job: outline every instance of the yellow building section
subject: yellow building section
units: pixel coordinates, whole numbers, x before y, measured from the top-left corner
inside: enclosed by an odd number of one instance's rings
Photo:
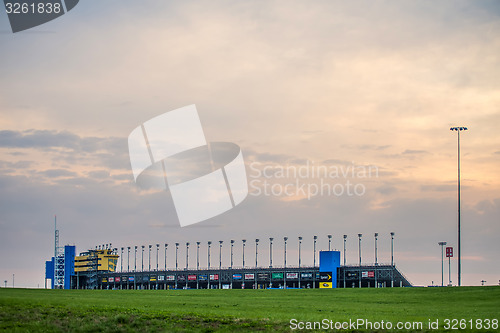
[[[113,254],[112,250],[108,249],[102,250],[91,250],[87,252],[81,253],[80,256],[75,256],[75,272],[84,272],[93,270],[97,262],[97,270],[100,271],[115,272],[119,255]]]

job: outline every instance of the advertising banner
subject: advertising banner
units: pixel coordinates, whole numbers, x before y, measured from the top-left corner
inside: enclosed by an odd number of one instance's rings
[[[301,279],[312,279],[313,276],[312,273],[301,273]]]
[[[286,273],[286,278],[289,279],[298,279],[298,273]]]
[[[177,281],[186,281],[186,276],[184,275],[178,275],[177,277]]]
[[[158,276],[158,281],[164,281],[165,280],[165,276],[161,275]]]
[[[151,282],[156,282],[156,276],[151,276],[149,280]]]
[[[120,277],[115,277],[115,282],[120,282]]]
[[[242,274],[233,274],[233,280],[241,280],[242,278]]]
[[[282,273],[272,273],[272,279],[283,279],[284,274]]]
[[[149,281],[149,276],[143,276],[143,280],[142,278],[143,282],[145,282]]]
[[[254,280],[255,278],[255,274],[253,273],[248,273],[244,275],[246,281],[247,280]]]
[[[128,276],[128,281],[130,282],[134,282],[135,280],[134,276],[130,276],[129,278]]]
[[[269,274],[267,273],[258,273],[258,280],[269,280]]]
[[[358,278],[359,275],[357,271],[356,272],[348,271],[350,272],[346,272],[345,274],[347,278]]]
[[[362,271],[362,276],[361,274],[362,278],[367,278],[368,276],[368,271]]]
[[[321,283],[328,282],[332,282],[332,272],[321,272],[319,278]]]
[[[128,280],[126,276],[122,276],[121,279],[122,282],[127,282]]]
[[[368,271],[368,278],[374,278],[375,276],[375,272],[373,271]]]
[[[199,275],[198,277],[199,281],[207,281],[208,279],[208,275]]]
[[[103,278],[102,281],[103,283],[107,283],[108,282],[107,278]]]
[[[321,282],[320,285],[320,289],[324,289],[327,288],[331,289],[332,287],[332,282]]]
[[[211,281],[218,281],[219,279],[219,275],[217,274],[210,274],[209,278],[210,278]]]
[[[188,281],[196,281],[197,277],[197,275],[188,275]]]
[[[114,278],[113,277],[109,277],[108,280],[109,284],[110,283],[114,282]]]
[[[167,281],[175,281],[175,275],[167,275],[166,278]]]

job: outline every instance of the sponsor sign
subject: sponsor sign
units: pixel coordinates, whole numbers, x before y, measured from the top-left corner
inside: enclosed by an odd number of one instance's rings
[[[272,279],[283,279],[284,274],[282,273],[272,273]]]
[[[158,281],[164,281],[165,280],[165,276],[161,275],[159,276],[158,277]]]
[[[197,275],[188,275],[188,281],[196,281],[197,277]]]
[[[208,279],[208,275],[199,275],[198,277],[199,281],[207,281]]]
[[[286,273],[286,278],[289,279],[298,279],[298,273]]]
[[[211,281],[218,281],[219,279],[219,275],[217,274],[210,274],[209,277]]]
[[[267,273],[258,273],[257,277],[259,281],[260,280],[269,280],[269,274]]]
[[[453,257],[453,247],[446,247],[446,257]]]
[[[255,274],[253,273],[248,273],[244,275],[246,281],[247,280],[254,280],[255,278]]]
[[[350,272],[346,272],[346,277],[349,278],[357,278],[359,276],[357,270],[356,272],[348,271]]]
[[[102,281],[103,283],[107,283],[108,282],[107,278],[103,278]]]
[[[373,271],[368,271],[368,277],[370,278],[374,278],[375,276],[375,272]]]
[[[230,285],[228,284],[223,284],[222,287],[222,289],[230,289]]]
[[[167,275],[166,278],[167,281],[175,281],[175,275]]]
[[[108,280],[109,284],[110,283],[114,282],[114,278],[113,277],[109,277]]]
[[[320,272],[319,275],[319,279],[320,283],[327,282],[332,282],[332,272]]]
[[[186,276],[184,275],[177,275],[177,280],[180,281],[186,281]]]
[[[115,282],[120,282],[120,277],[115,277]]]
[[[134,276],[130,276],[129,278],[128,276],[128,281],[130,282],[134,282],[135,280]]]
[[[145,282],[149,281],[149,276],[143,276],[143,281]]]
[[[320,289],[322,289],[326,288],[331,289],[332,287],[332,282],[320,282]]]
[[[122,276],[121,279],[122,282],[127,282],[128,280],[129,279],[125,276]]]
[[[233,274],[233,280],[241,280],[242,278],[242,274]]]
[[[368,276],[368,271],[362,271],[362,276],[361,274],[362,278],[367,278]]]
[[[313,277],[312,273],[301,273],[301,279],[312,279],[312,275]]]
[[[149,281],[156,282],[156,276],[151,276],[149,280]]]

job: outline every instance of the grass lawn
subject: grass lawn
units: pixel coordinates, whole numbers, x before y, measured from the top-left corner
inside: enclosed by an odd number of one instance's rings
[[[290,331],[290,320],[295,318],[299,322],[320,322],[324,319],[335,322],[346,322],[364,319],[375,323],[422,322],[422,330],[417,326],[413,329],[397,329],[393,326],[393,332],[435,331],[427,328],[429,321],[439,320],[439,331],[457,332],[461,331],[500,332],[494,325],[485,330],[483,321],[483,329],[478,329],[476,319],[500,319],[500,287],[453,287],[449,288],[412,288],[305,290],[164,290],[159,291],[107,290],[68,290],[0,289],[0,330],[59,332],[63,331],[92,332],[102,331],[109,332],[153,332],[164,331],[168,332],[217,331],[233,332],[258,331]],[[465,319],[466,329],[444,330],[445,319]],[[346,331],[358,331],[351,326]],[[378,331],[374,327],[366,331]],[[455,327],[460,329],[460,321]]]

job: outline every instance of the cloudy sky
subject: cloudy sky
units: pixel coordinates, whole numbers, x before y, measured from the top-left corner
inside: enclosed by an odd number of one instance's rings
[[[283,264],[283,236],[289,237],[288,264],[297,263],[297,236],[303,236],[303,264],[313,263],[312,237],[318,235],[318,249],[327,249],[327,234],[332,234],[334,247],[342,249],[342,235],[347,234],[347,263],[357,263],[357,233],[362,233],[363,262],[374,263],[374,231],[379,233],[379,262],[390,262],[390,232],[395,232],[395,262],[416,286],[440,282],[441,270],[439,240],[457,248],[457,134],[449,131],[450,126],[467,126],[470,130],[461,134],[462,160],[463,284],[499,284],[500,226],[500,106],[500,4],[495,1],[163,1],[85,0],[61,18],[27,31],[13,34],[4,10],[0,14],[0,281],[16,279],[16,286],[43,287],[44,262],[53,254],[53,219],[57,213],[62,244],[75,244],[79,252],[103,243],[113,243],[112,247],[202,241],[201,266],[206,266],[206,241],[237,239],[235,261],[240,263],[241,239],[249,239],[248,251],[255,251],[255,238],[260,238],[259,264],[268,265],[268,237],[275,237],[274,265]],[[191,227],[180,228],[170,193],[140,189],[133,181],[126,139],[133,129],[156,115],[195,103],[208,141],[234,142],[243,149],[251,194],[235,209]],[[353,170],[376,169],[375,174],[280,176],[280,171],[301,169]],[[347,182],[358,186],[358,195],[324,193],[304,195],[299,186],[346,186]],[[452,260],[452,281],[456,284],[457,260]],[[229,264],[228,246],[224,246],[224,266]],[[288,183],[289,194],[277,193]],[[265,183],[275,189],[274,193],[265,192]]]

